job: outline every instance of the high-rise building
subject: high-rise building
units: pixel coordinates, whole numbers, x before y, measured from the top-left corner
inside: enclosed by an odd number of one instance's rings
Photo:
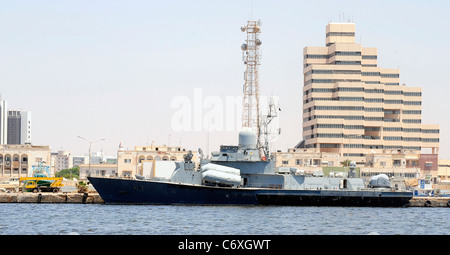
[[[439,124],[422,124],[422,91],[420,87],[409,87],[400,84],[399,69],[387,69],[379,67],[377,62],[378,56],[377,48],[371,47],[364,47],[360,44],[355,43],[355,23],[331,23],[326,26],[326,47],[305,47],[303,63],[304,80],[303,95],[303,141],[295,147],[300,148],[315,148],[323,152],[339,153],[343,157],[363,164],[367,153],[392,153],[419,152],[427,147],[430,154],[437,154],[439,147]]]
[[[8,113],[7,136],[7,144],[31,144],[31,112],[27,111],[10,110]]]
[[[8,122],[7,124],[8,118],[7,102],[6,100],[2,100],[0,95],[0,144],[7,144],[7,128]]]

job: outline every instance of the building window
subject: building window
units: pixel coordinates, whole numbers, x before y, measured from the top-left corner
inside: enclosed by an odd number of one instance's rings
[[[421,114],[421,110],[403,110],[403,114],[419,114],[420,115]]]
[[[343,51],[337,51],[333,54],[337,55],[348,56],[361,56],[361,52],[344,51]]]
[[[362,72],[361,75],[364,76],[380,76],[380,72]]]
[[[422,138],[422,142],[435,142],[435,143],[439,142],[439,138]]]
[[[338,100],[341,101],[364,101],[364,98],[362,97],[339,97]]]
[[[401,132],[402,130],[402,128],[400,127],[384,127],[383,130],[386,131],[397,132]]]
[[[367,121],[383,121],[383,118],[381,117],[365,117],[364,120]]]
[[[385,90],[385,94],[390,95],[402,95],[403,93],[403,91],[395,90],[393,91]]]
[[[363,101],[368,102],[382,102],[385,100],[382,98],[365,98],[365,100]]]
[[[335,64],[338,65],[361,65],[361,61],[335,61]]]
[[[401,141],[402,139],[402,137],[398,136],[384,136],[383,139],[386,140],[397,141]]]
[[[283,160],[282,163],[284,165],[288,165],[289,164],[288,160]]]
[[[332,110],[345,111],[350,110],[363,111],[364,109],[364,107],[362,106],[329,106],[314,106],[314,109],[317,110]]]
[[[361,144],[344,144],[344,148],[363,148],[363,145]]]
[[[403,140],[406,141],[421,141],[421,138],[419,137],[403,137]]]
[[[314,83],[333,83],[333,80],[331,79],[312,79],[311,82]]]
[[[328,32],[326,35],[326,37],[333,36],[355,36],[355,32]]]
[[[319,133],[318,132],[317,137],[328,138],[339,138],[343,137],[343,134],[335,133]]]
[[[327,59],[328,57],[328,55],[311,54],[310,54],[306,54],[304,58],[317,59]]]
[[[406,132],[421,132],[421,129],[419,128],[404,128],[403,131]]]
[[[131,159],[124,159],[124,163],[131,163]]]
[[[422,96],[422,93],[420,92],[404,92],[404,95],[407,96]]]
[[[364,55],[363,54],[362,59],[377,59],[377,55]]]
[[[400,110],[384,110],[384,114],[400,114]]]
[[[404,104],[407,105],[421,105],[421,101],[404,101]]]
[[[403,102],[403,100],[385,100],[384,102],[387,104],[402,104]]]
[[[381,77],[386,78],[399,78],[399,74],[381,74]]]
[[[364,88],[360,88],[348,87],[339,87],[338,86],[337,91],[355,92],[363,92],[364,90]]]
[[[419,119],[403,119],[403,123],[421,123],[421,120]]]
[[[424,129],[422,129],[422,132],[425,133],[439,133],[439,129],[433,129],[435,130],[431,129],[430,130]]]
[[[342,128],[343,126],[343,124],[317,124],[317,128]]]
[[[365,89],[364,92],[367,93],[384,93],[384,90],[382,89]]]

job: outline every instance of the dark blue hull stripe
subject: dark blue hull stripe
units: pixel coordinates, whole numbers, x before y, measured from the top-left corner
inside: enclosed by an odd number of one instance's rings
[[[408,206],[409,202],[413,195],[412,192],[361,191],[329,190],[288,190],[266,189],[234,188],[214,187],[149,181],[108,178],[99,178],[89,177],[89,179],[106,204],[179,204],[202,205],[276,205],[299,206],[365,206],[388,207],[399,207]]]

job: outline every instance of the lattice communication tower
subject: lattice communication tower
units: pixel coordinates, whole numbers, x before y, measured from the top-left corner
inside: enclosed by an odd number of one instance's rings
[[[262,43],[259,37],[261,30],[261,20],[256,21],[248,21],[246,25],[241,26],[241,31],[247,33],[247,39],[241,46],[243,60],[246,67],[244,78],[245,82],[243,88],[244,97],[243,98],[243,102],[242,123],[243,127],[248,127],[253,129],[257,135],[258,139],[258,146],[260,146],[260,129],[259,106],[259,95],[258,72],[258,68],[260,64],[260,53],[259,49]]]

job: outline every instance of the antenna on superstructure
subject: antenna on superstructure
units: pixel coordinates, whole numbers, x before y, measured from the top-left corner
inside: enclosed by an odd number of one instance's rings
[[[270,131],[269,126],[274,119],[278,117],[278,112],[282,111],[281,110],[279,104],[275,104],[274,97],[272,96],[269,100],[268,107],[268,111],[266,115],[262,115],[261,117],[262,127],[262,132],[264,136],[264,145],[262,146],[263,152],[266,158],[270,158],[269,140],[275,136],[277,136],[281,134],[281,130],[279,127],[274,134],[271,129]],[[270,134],[273,137],[269,137]]]

